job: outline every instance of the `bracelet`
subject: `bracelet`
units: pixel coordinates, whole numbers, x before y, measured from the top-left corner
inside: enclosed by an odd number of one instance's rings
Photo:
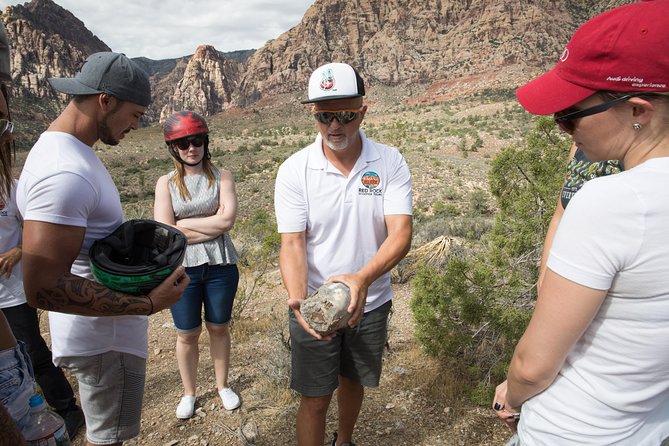
[[[151,305],[151,309],[147,316],[153,314],[154,310],[154,307],[153,302],[150,296],[148,295],[146,295]]]

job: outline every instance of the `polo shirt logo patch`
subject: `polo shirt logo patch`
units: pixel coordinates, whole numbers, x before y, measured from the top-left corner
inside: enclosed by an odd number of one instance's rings
[[[361,178],[361,182],[364,187],[359,188],[359,195],[373,195],[378,196],[382,195],[382,189],[377,187],[381,184],[380,176],[376,172],[368,171],[363,174]]]

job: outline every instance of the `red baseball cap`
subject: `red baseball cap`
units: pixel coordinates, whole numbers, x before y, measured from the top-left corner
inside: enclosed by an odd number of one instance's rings
[[[669,91],[669,0],[646,0],[606,11],[583,24],[575,33],[561,55],[557,64],[552,70],[522,86],[515,92],[520,104],[531,113],[541,115],[552,114],[565,109],[585,99],[598,91],[648,92]]]

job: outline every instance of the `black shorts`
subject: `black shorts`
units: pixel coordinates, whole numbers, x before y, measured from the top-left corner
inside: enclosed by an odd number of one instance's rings
[[[392,304],[391,300],[378,308],[364,314],[357,327],[340,330],[334,338],[326,341],[318,340],[306,332],[298,323],[291,309],[289,312],[289,324],[291,340],[291,388],[303,395],[313,397],[329,395],[338,387],[339,375],[368,387],[377,387],[380,381],[383,351],[386,343],[388,317]]]

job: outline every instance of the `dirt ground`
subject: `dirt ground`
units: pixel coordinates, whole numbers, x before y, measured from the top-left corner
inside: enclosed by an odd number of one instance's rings
[[[287,344],[287,315],[283,291],[279,285],[256,299],[234,323],[230,378],[230,386],[240,394],[242,405],[238,410],[226,411],[218,398],[208,347],[208,337],[202,333],[196,415],[188,420],[177,420],[175,410],[181,395],[181,386],[175,358],[175,335],[169,311],[150,316],[148,373],[145,391],[141,436],[124,444],[131,446],[182,446],[247,445],[276,446],[296,444],[294,432],[298,398],[287,388],[290,366]],[[380,387],[368,390],[356,428],[354,441],[360,446],[400,445],[413,446],[464,446],[503,445],[510,433],[496,418],[491,409],[464,404],[458,400],[457,384],[448,391],[449,372],[421,353],[413,337],[413,321],[408,306],[411,293],[410,285],[394,285],[395,299],[390,323],[388,348],[385,354],[383,374]],[[336,429],[336,405],[331,403],[327,426],[328,438]],[[83,430],[72,441],[73,446],[84,446]]]

